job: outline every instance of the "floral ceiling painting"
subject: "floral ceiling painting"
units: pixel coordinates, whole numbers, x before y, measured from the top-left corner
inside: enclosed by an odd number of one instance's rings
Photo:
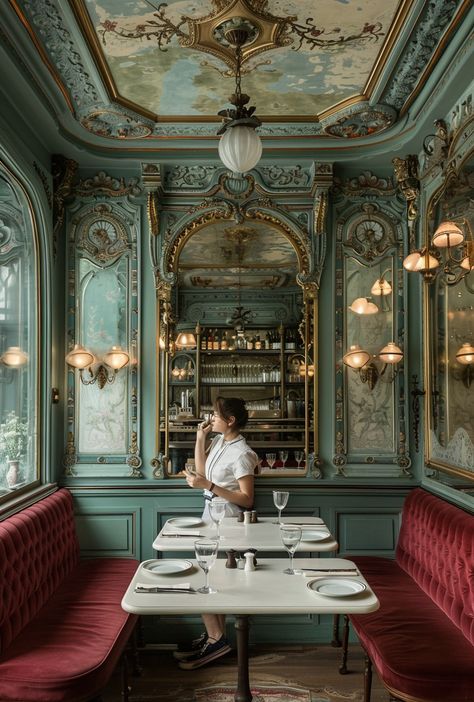
[[[251,36],[244,50],[242,73],[243,88],[257,103],[259,115],[286,120],[297,118],[311,120],[339,105],[363,96],[366,84],[382,54],[400,5],[399,0],[327,0],[316,3],[312,0],[289,2],[282,0],[205,0],[201,2],[190,0],[170,0],[167,4],[145,0],[85,0],[89,27],[118,93],[134,106],[161,118],[212,118],[225,104],[234,87],[232,50],[225,38],[225,30],[234,23],[244,20]],[[83,0],[75,0],[75,4],[82,4]]]

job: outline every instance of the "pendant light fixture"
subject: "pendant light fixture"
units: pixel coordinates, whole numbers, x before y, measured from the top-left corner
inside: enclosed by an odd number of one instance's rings
[[[236,109],[225,109],[218,112],[219,116],[223,117],[224,123],[217,133],[221,137],[218,149],[220,159],[227,168],[234,173],[241,174],[253,169],[260,160],[262,153],[262,143],[255,129],[261,126],[261,122],[254,113],[256,108],[254,106],[246,107],[251,98],[241,91],[241,79],[242,49],[249,39],[249,30],[243,23],[231,27],[224,32],[225,37],[228,42],[235,50],[236,56],[235,79],[235,92],[229,97],[229,101]]]

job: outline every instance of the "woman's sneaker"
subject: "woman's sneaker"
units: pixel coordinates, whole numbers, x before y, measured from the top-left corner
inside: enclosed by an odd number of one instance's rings
[[[212,642],[205,642],[201,649],[185,660],[180,660],[179,665],[180,668],[186,670],[190,670],[198,668],[205,665],[222,656],[230,652],[231,648],[226,638],[223,635],[218,641]]]
[[[208,636],[205,630],[199,637],[191,641],[191,643],[179,644],[177,650],[173,651],[174,658],[180,661],[182,660],[186,660],[190,657],[195,655],[203,646],[206,643]]]

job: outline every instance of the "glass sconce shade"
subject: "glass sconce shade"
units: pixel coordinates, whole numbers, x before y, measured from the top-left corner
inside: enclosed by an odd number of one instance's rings
[[[470,271],[474,269],[474,241],[468,240],[466,243],[466,255],[461,261],[460,265],[464,270]]]
[[[468,342],[464,342],[456,353],[456,358],[459,363],[465,365],[474,364],[474,346]]]
[[[103,358],[103,362],[108,366],[114,370],[119,370],[125,366],[129,363],[129,354],[125,351],[119,346],[112,346],[111,350],[104,354]]]
[[[196,348],[196,338],[192,332],[180,332],[177,337],[175,343],[176,348],[181,349],[183,348],[186,349]]]
[[[262,144],[260,138],[253,127],[242,125],[237,125],[227,129],[220,139],[218,149],[220,159],[225,166],[234,173],[244,173],[254,168],[260,160],[262,153]]]
[[[403,262],[403,267],[408,271],[413,271],[417,270],[416,267],[419,262],[421,255],[420,251],[414,251],[405,258]]]
[[[24,365],[28,362],[28,357],[27,353],[23,351],[20,347],[9,347],[0,358],[1,362],[10,367],[20,367]]]
[[[371,294],[378,296],[384,296],[388,295],[392,292],[392,288],[389,282],[382,277],[377,279],[373,285],[371,289]]]
[[[434,234],[432,240],[433,245],[439,248],[455,247],[464,241],[464,234],[457,224],[451,221],[444,221],[439,225]]]
[[[351,345],[348,352],[343,356],[343,363],[356,370],[361,368],[368,363],[371,358],[371,356],[368,352],[364,350],[358,345]]]
[[[69,352],[66,356],[66,362],[71,366],[78,369],[84,369],[90,366],[95,362],[95,358],[93,354],[86,349],[80,344],[75,344],[73,350]]]
[[[420,252],[418,261],[412,270],[419,272],[424,272],[433,270],[439,267],[439,261],[426,250]]]
[[[394,342],[390,342],[382,348],[378,355],[379,359],[385,363],[394,365],[400,362],[403,358],[403,352]]]
[[[367,298],[362,297],[354,300],[348,308],[355,313],[360,315],[369,314],[374,314],[379,311],[377,305],[374,303],[369,301]]]

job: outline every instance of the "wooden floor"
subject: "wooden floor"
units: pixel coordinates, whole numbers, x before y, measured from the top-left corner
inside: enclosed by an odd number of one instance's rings
[[[305,698],[314,702],[363,702],[363,681],[364,655],[359,645],[351,644],[347,675],[342,676],[338,673],[340,650],[329,645],[275,646],[250,647],[250,687],[257,685],[270,686],[285,686],[303,688],[311,693]],[[198,690],[215,685],[236,685],[236,657],[234,652],[209,665],[195,671],[181,671],[169,650],[145,649],[140,652],[141,677],[131,679],[132,690],[131,702],[195,702]],[[120,674],[117,670],[103,694],[103,702],[120,702]],[[389,696],[374,673],[371,702],[389,702]],[[275,697],[283,702],[285,697]]]

